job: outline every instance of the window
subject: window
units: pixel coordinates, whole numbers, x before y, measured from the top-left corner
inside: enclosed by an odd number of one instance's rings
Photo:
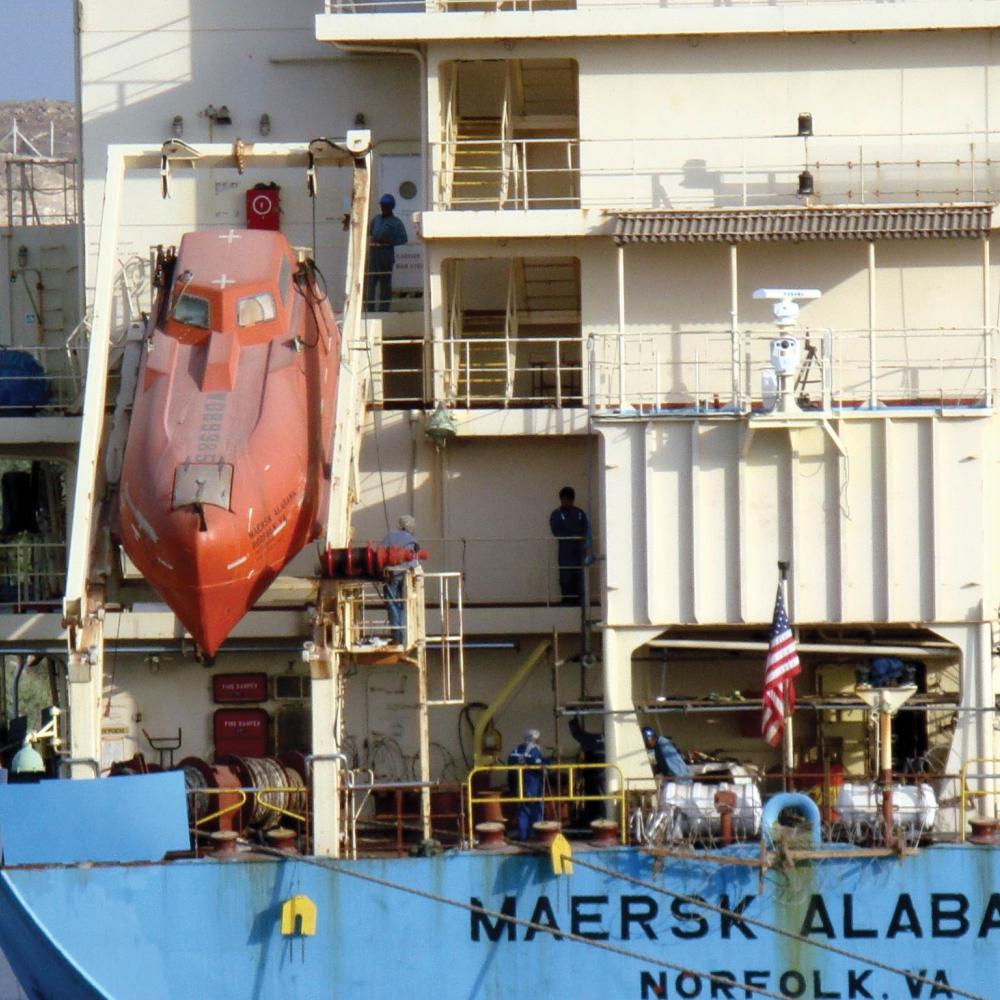
[[[274,298],[270,293],[263,292],[241,298],[237,301],[237,322],[240,327],[249,327],[267,321],[275,319],[276,313]]]
[[[186,293],[182,293],[177,299],[172,312],[172,318],[180,323],[204,329],[210,329],[209,314],[209,301],[204,298]]]

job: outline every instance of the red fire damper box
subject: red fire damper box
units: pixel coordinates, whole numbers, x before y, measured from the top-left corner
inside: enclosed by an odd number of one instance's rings
[[[246,217],[248,229],[278,231],[280,227],[280,187],[276,184],[260,184],[246,191]]]
[[[245,672],[241,673],[217,674],[213,675],[213,701],[218,704],[262,702],[268,700],[267,674],[260,672]]]
[[[235,708],[231,709],[219,709],[214,713],[213,728],[216,760],[222,760],[229,756],[252,757],[266,757],[269,751],[268,730],[269,717],[267,712],[260,708]]]

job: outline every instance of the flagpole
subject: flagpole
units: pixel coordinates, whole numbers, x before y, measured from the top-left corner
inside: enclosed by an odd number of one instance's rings
[[[793,721],[792,714],[787,712],[784,716],[783,739],[783,763],[782,767],[783,783],[783,790],[787,793],[790,789],[792,772],[794,767],[793,744]],[[787,587],[787,574],[789,563],[785,561],[778,561],[779,577],[779,583],[786,614],[790,614]],[[784,706],[788,705],[787,690],[783,700]],[[792,682],[786,681],[786,685]]]

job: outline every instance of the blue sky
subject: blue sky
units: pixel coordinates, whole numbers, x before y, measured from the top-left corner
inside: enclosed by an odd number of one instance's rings
[[[75,98],[73,23],[73,0],[0,0],[0,101],[21,100],[45,97],[55,99],[71,100]]]

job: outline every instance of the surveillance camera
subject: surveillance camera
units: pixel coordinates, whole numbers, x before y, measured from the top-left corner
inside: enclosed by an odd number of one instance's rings
[[[796,338],[786,336],[773,339],[770,346],[770,358],[773,369],[779,375],[794,375],[799,368],[800,358],[799,342]]]

